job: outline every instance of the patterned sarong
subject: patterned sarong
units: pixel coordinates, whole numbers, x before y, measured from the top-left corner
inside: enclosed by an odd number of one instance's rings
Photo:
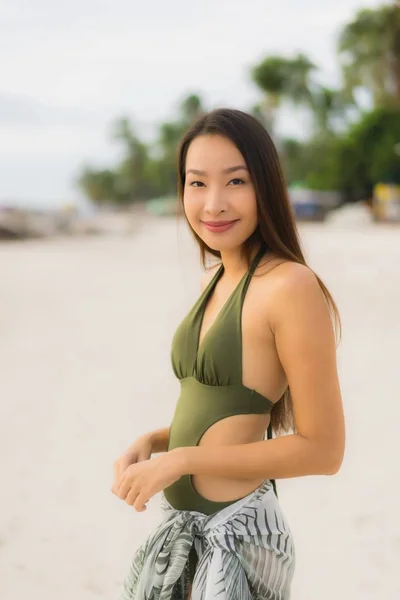
[[[295,558],[293,538],[282,512],[271,482],[267,480],[248,496],[211,515],[193,511],[179,511],[174,509],[162,493],[161,504],[164,518],[160,525],[146,540],[137,551],[124,584],[120,600],[187,600],[191,582],[193,565],[191,558],[195,549],[198,559],[192,586],[191,600],[288,600],[294,570]]]

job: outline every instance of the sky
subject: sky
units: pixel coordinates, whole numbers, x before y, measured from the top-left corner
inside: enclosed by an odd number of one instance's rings
[[[64,3],[45,0],[0,0],[0,205],[9,202],[53,206],[76,201],[80,194],[74,182],[83,164],[101,168],[114,165],[121,149],[111,139],[112,124],[121,116],[128,116],[139,134],[148,140],[154,139],[159,123],[175,117],[181,100],[190,93],[199,93],[207,107],[228,106],[245,110],[261,99],[261,94],[249,77],[250,68],[268,54],[292,55],[298,52],[306,53],[321,69],[321,82],[334,85],[340,80],[335,50],[338,31],[360,8],[381,6],[382,0],[324,0],[201,0],[197,3],[187,0],[72,0]],[[284,134],[302,136],[308,131],[304,116],[287,106],[280,117],[279,130]]]

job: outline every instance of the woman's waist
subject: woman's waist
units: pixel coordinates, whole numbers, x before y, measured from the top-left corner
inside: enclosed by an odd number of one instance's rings
[[[259,440],[267,427],[268,416],[270,411],[268,406],[253,392],[241,386],[225,386],[221,387],[204,385],[192,377],[181,381],[181,393],[178,399],[170,429],[169,450],[176,447],[197,445],[207,431],[207,442],[213,445],[235,443],[246,443]]]
[[[241,501],[261,488],[265,490],[272,488],[272,482],[266,479],[260,480],[235,482],[221,478],[216,487],[204,486],[204,483],[199,485],[199,480],[194,484],[192,475],[184,475],[170,486],[163,490],[163,494],[172,507],[178,510],[198,511],[209,515]]]

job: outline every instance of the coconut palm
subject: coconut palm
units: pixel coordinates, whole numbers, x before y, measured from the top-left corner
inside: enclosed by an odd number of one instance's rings
[[[181,105],[181,109],[182,117],[184,124],[190,126],[204,111],[201,99],[197,94],[191,94],[185,98]]]
[[[128,202],[140,199],[146,197],[148,186],[146,169],[149,161],[149,153],[147,145],[140,140],[134,131],[130,121],[126,118],[121,118],[116,123],[114,127],[113,138],[123,143],[126,149],[125,156],[117,171],[117,178],[118,190],[122,197]]]
[[[354,106],[353,102],[343,90],[331,88],[322,85],[317,87],[313,90],[312,94],[310,107],[312,110],[316,133],[319,136],[332,135],[342,125],[347,124],[348,119]]]
[[[106,204],[115,201],[115,173],[110,170],[99,170],[97,171],[86,167],[82,172],[78,180],[78,185],[92,202],[98,205]]]
[[[262,107],[258,106],[257,110],[263,113],[267,123],[272,127],[277,110],[281,106],[282,101],[287,100],[297,105],[311,105],[312,91],[311,73],[317,68],[304,54],[299,54],[293,58],[287,58],[279,56],[268,56],[252,69],[251,75],[253,80],[256,84],[265,94]]]
[[[352,93],[361,87],[367,88],[371,94],[375,106],[400,106],[400,7],[399,2],[375,9],[365,9],[358,12],[354,20],[344,27],[339,39],[338,50],[347,89]]]

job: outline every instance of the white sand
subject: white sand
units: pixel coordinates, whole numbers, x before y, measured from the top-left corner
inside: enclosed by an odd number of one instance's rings
[[[159,495],[151,500],[146,513],[137,513],[110,493],[113,460],[138,434],[170,423],[178,390],[169,364],[169,345],[174,328],[199,290],[197,253],[182,232],[178,248],[175,221],[148,219],[133,236],[4,244],[0,246],[1,293],[0,308],[1,419],[0,424],[1,485],[0,542],[0,600],[85,600],[117,598],[133,552],[159,520]],[[304,225],[301,229],[310,262],[332,290],[343,314],[344,336],[338,357],[347,423],[347,453],[341,472],[335,476],[279,481],[280,499],[297,541],[297,564],[293,600],[371,600],[400,597],[399,559],[400,555],[399,484],[400,390],[400,227]]]

